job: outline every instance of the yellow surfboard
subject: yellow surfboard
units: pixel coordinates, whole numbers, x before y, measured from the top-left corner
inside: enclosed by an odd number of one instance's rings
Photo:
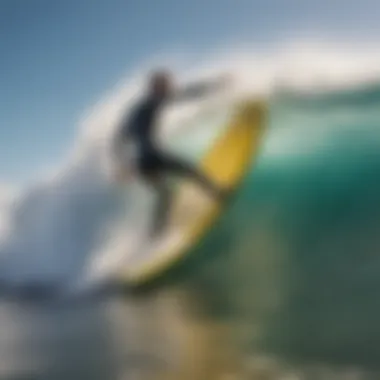
[[[184,180],[177,190],[168,221],[168,225],[161,238],[156,242],[152,242],[150,249],[136,254],[128,259],[126,263],[127,267],[122,272],[122,283],[132,286],[142,286],[154,281],[165,273],[190,253],[192,247],[198,243],[207,233],[221,215],[227,202],[221,203],[211,198],[198,186],[188,180]],[[236,190],[250,168],[259,150],[262,134],[265,128],[267,111],[265,102],[249,101],[239,104],[238,109],[232,120],[223,133],[210,148],[201,161],[200,166],[204,173],[219,185],[232,190]]]

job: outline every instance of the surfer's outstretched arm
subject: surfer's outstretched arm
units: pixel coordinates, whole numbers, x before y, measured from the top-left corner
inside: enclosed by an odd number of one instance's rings
[[[216,91],[220,90],[230,83],[230,76],[225,75],[213,80],[194,83],[189,85],[182,89],[177,91],[170,99],[171,102],[177,102],[186,101],[202,97]]]

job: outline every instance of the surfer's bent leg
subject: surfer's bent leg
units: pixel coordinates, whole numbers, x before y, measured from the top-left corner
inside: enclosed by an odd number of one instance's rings
[[[223,198],[226,194],[226,192],[212,181],[203,173],[199,169],[182,159],[175,157],[170,157],[166,156],[163,160],[164,161],[165,169],[176,174],[191,178],[197,182],[210,193],[214,197],[218,199]]]

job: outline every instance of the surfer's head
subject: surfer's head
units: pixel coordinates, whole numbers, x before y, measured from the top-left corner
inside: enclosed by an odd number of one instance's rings
[[[174,86],[174,82],[173,75],[167,70],[157,70],[152,72],[150,76],[148,85],[150,93],[155,97],[164,98],[168,96],[172,93]]]

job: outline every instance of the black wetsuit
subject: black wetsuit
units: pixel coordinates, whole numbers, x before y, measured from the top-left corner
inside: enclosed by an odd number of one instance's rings
[[[202,186],[215,197],[223,196],[224,192],[195,167],[186,161],[162,151],[157,145],[155,141],[155,137],[156,121],[162,108],[168,103],[174,101],[176,102],[200,96],[218,86],[218,82],[211,84],[201,84],[189,87],[169,99],[157,99],[149,96],[139,102],[125,120],[120,131],[119,137],[125,141],[131,140],[136,143],[138,152],[137,163],[137,167],[141,175],[148,178],[160,178],[162,174],[170,173],[192,178]],[[152,181],[160,197],[156,210],[156,214],[153,219],[152,232],[154,234],[164,226],[164,221],[171,200],[170,189],[164,181]]]
[[[136,143],[138,152],[137,164],[139,172],[143,175],[148,175],[157,174],[163,171],[168,171],[195,176],[204,181],[204,178],[192,167],[178,157],[174,157],[159,149],[155,141],[156,122],[162,108],[169,103],[184,101],[199,97],[213,89],[219,86],[219,83],[201,83],[189,87],[167,99],[163,98],[156,98],[149,96],[143,99],[134,107],[129,115],[125,120],[121,129],[121,139],[126,141],[130,139]]]
[[[132,111],[122,129],[122,139],[126,140],[130,139],[135,142],[138,152],[137,164],[139,172],[143,175],[149,175],[156,174],[157,172],[167,168],[169,163],[169,158],[160,150],[155,141],[156,120],[158,119],[158,115],[164,103],[167,103],[162,99],[146,98],[139,102]]]

